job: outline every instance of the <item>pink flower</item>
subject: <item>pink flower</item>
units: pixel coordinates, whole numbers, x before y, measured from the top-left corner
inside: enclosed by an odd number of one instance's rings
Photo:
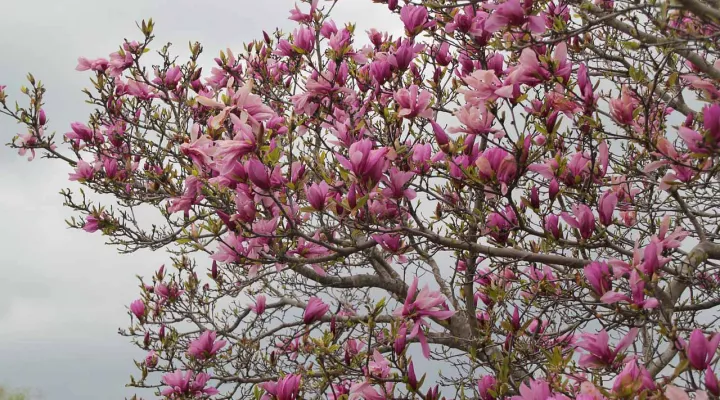
[[[400,108],[397,116],[410,119],[419,116],[425,118],[432,118],[433,114],[431,109],[429,107],[432,96],[429,91],[422,90],[421,91],[417,85],[411,85],[408,89],[402,88],[397,91],[393,96]]]
[[[394,342],[393,346],[393,350],[397,356],[398,355],[402,354],[405,349],[407,336],[407,325],[403,322],[398,329],[397,335]]]
[[[520,387],[520,395],[511,397],[510,400],[541,400],[560,399],[560,397],[554,396],[548,383],[543,380],[532,380],[532,378],[527,386],[524,382]]]
[[[567,212],[562,212],[561,216],[566,223],[580,231],[582,238],[587,239],[591,237],[595,229],[595,218],[588,206],[580,203],[572,206],[574,217],[570,216]]]
[[[382,378],[387,378],[390,373],[390,363],[376,348],[373,353],[373,359],[369,362],[368,367],[368,371],[370,375]]]
[[[459,88],[458,92],[464,95],[465,101],[472,106],[481,107],[485,106],[486,102],[495,100],[500,97],[511,97],[507,89],[492,70],[479,70],[462,79],[469,88]],[[510,85],[510,90],[513,90]]]
[[[348,400],[384,400],[386,397],[378,392],[368,381],[363,381],[352,385],[349,392],[349,396]]]
[[[217,352],[224,347],[228,343],[224,340],[216,341],[216,332],[208,330],[206,330],[196,339],[191,342],[188,349],[189,354],[197,359],[206,359],[214,357]]]
[[[707,369],[715,354],[720,343],[720,334],[714,334],[709,341],[701,329],[695,329],[691,334],[687,343],[680,339],[681,345],[684,347],[687,358],[691,366],[698,370],[703,370]]]
[[[624,85],[621,91],[621,97],[618,99],[611,99],[609,102],[611,115],[616,122],[623,125],[629,125],[633,123],[635,110],[639,107],[640,102],[632,92]]]
[[[703,125],[707,132],[706,141],[714,148],[720,148],[720,104],[714,104],[708,106],[703,109]]]
[[[149,368],[153,368],[157,365],[158,361],[158,357],[155,351],[151,350],[147,355],[145,359],[145,365]]]
[[[584,273],[587,280],[595,293],[601,296],[612,289],[611,275],[607,264],[599,262],[592,262],[592,263],[584,267]]]
[[[655,388],[655,384],[652,379],[648,371],[644,368],[639,366],[636,360],[632,360],[626,364],[623,370],[615,379],[612,390],[616,393],[622,396],[630,396],[634,397],[641,392],[645,390],[651,390]]]
[[[293,20],[299,23],[310,23],[317,8],[318,0],[312,0],[311,5],[310,12],[306,14],[300,11],[300,10],[296,4],[294,9],[290,11],[291,16],[288,19]]]
[[[205,387],[211,375],[204,373],[199,373],[193,377],[193,371],[188,371],[184,374],[180,369],[174,372],[163,375],[162,380],[163,383],[169,387],[162,390],[161,394],[171,399],[181,399],[199,397],[204,395],[211,396],[219,393],[218,389],[211,387]]]
[[[86,221],[82,229],[89,233],[93,233],[100,229],[100,224],[101,220],[96,217],[92,215],[88,215],[87,217],[86,215]]]
[[[308,302],[303,315],[303,320],[305,324],[309,324],[313,322],[321,319],[329,310],[329,306],[323,302],[320,298],[316,297],[311,297]]]
[[[618,201],[617,195],[611,191],[606,191],[601,197],[598,203],[598,213],[600,221],[603,225],[608,226],[613,223],[613,213]]]
[[[266,308],[266,302],[267,300],[265,295],[260,294],[256,297],[254,305],[250,306],[250,309],[256,313],[258,315],[259,315],[263,314]]]
[[[185,190],[183,196],[178,198],[172,198],[170,207],[168,207],[168,213],[174,213],[179,211],[183,211],[187,214],[191,207],[193,205],[197,204],[205,198],[201,193],[202,187],[202,181],[197,176],[191,175],[185,179]]]
[[[414,36],[421,32],[424,29],[432,25],[428,21],[428,10],[423,6],[418,6],[411,4],[407,4],[400,10],[400,18],[403,23],[408,36]]]
[[[706,369],[704,378],[705,386],[706,390],[715,396],[720,395],[720,384],[718,383],[718,379],[714,372],[709,365]]]
[[[335,154],[336,160],[346,169],[352,172],[357,177],[366,183],[376,183],[380,182],[385,166],[385,161],[384,157],[387,153],[387,148],[376,149],[372,149],[373,143],[368,139],[363,139],[352,144],[349,149],[349,159],[339,154]]]
[[[246,169],[249,178],[252,183],[259,188],[265,191],[269,190],[271,186],[270,176],[264,164],[259,160],[255,158],[249,159],[246,164]]]
[[[416,198],[416,192],[412,189],[406,187],[407,183],[416,175],[412,172],[403,172],[392,166],[388,174],[390,176],[384,180],[387,185],[387,187],[382,190],[383,195],[390,198],[399,199],[406,198],[409,200]]]
[[[429,317],[434,319],[443,320],[447,319],[454,315],[456,311],[448,310],[445,304],[446,300],[438,291],[431,291],[427,285],[417,294],[418,279],[416,276],[413,282],[409,289],[405,302],[402,308],[396,309],[393,314],[399,316],[414,320],[413,328],[409,336],[411,338],[417,337],[421,344],[423,353],[426,358],[429,358],[430,351],[428,343],[423,331],[423,326],[430,326],[424,318]]]
[[[559,239],[561,236],[559,225],[559,217],[554,214],[550,214],[545,217],[544,230],[552,234],[555,239]]]
[[[293,374],[289,374],[275,382],[265,382],[259,385],[263,389],[275,400],[295,400],[297,397],[299,392],[301,380],[302,379],[300,375]],[[264,395],[262,399],[269,399],[271,398]]]
[[[528,29],[533,33],[541,33],[545,31],[545,25],[543,16],[527,16],[521,4],[520,0],[508,0],[496,7],[494,11],[485,22],[484,29],[492,33],[504,28],[512,26],[521,26],[527,23]]]
[[[90,164],[83,160],[78,160],[76,168],[74,173],[69,173],[69,181],[78,181],[82,182],[91,180],[94,174],[94,169]]]
[[[326,200],[328,195],[329,185],[323,180],[320,184],[314,184],[306,189],[306,197],[312,208],[319,211],[324,209]]]
[[[619,353],[623,351],[629,347],[635,339],[638,333],[638,328],[632,328],[618,343],[614,350],[609,347],[609,336],[605,330],[601,330],[598,334],[593,334],[583,333],[580,340],[576,345],[587,352],[580,359],[578,364],[582,367],[588,367],[599,368],[612,365],[615,361]]]
[[[480,400],[495,400],[495,397],[488,392],[491,390],[495,391],[497,389],[496,387],[497,381],[495,377],[491,375],[486,375],[478,380],[478,391]]]
[[[139,299],[134,301],[130,304],[130,308],[131,312],[135,315],[137,319],[142,321],[144,318],[146,309],[145,307],[145,303],[141,300]]]

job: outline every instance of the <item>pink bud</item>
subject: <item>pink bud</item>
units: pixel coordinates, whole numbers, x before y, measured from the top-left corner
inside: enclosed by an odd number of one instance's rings
[[[44,110],[42,109],[40,109],[38,116],[38,122],[40,126],[42,126],[46,125],[47,121],[46,115]]]
[[[411,360],[408,366],[408,383],[410,387],[414,390],[418,390],[418,383],[414,369],[414,365],[412,361]]]
[[[441,126],[434,121],[430,120],[436,140],[439,146],[445,151],[445,147],[449,144],[450,140],[449,137]]]
[[[558,194],[560,189],[558,181],[554,179],[550,182],[549,187],[549,196],[550,200],[554,200]]]
[[[217,280],[218,276],[218,269],[217,262],[214,260],[211,267],[211,273],[213,280]]]

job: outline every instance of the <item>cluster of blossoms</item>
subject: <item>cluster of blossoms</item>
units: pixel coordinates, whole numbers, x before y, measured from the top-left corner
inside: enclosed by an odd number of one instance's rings
[[[398,37],[371,28],[364,34],[331,19],[331,10],[344,2],[311,0],[292,9],[293,33],[265,33],[241,52],[222,51],[209,72],[199,66],[203,47],[192,43],[188,62],[180,63],[164,48],[159,52],[164,62],[149,69],[141,66],[154,38],[153,20],[141,24],[141,41],[127,41],[107,59],[79,58],[77,70],[93,74],[94,92],[87,91],[98,111],[85,123],[73,122],[60,147],[45,131],[49,120],[42,108],[44,89],[30,74],[30,107],[10,109],[0,85],[0,112],[27,126],[10,144],[31,161],[38,153],[71,165],[69,180],[118,200],[110,207],[64,190],[66,204],[82,217],[71,226],[102,235],[123,251],[168,248],[173,264],[140,281],[140,298],[130,303],[131,325],[121,333],[147,352],[130,384],[170,399],[233,398],[350,400],[472,398],[491,400],[718,398],[720,390],[715,369],[720,327],[712,316],[718,306],[720,245],[720,165],[720,14],[700,0],[685,0],[663,11],[653,1],[495,0],[480,2],[375,0],[374,8],[396,14],[405,31]],[[139,204],[154,209],[164,223],[147,228],[133,213]]]

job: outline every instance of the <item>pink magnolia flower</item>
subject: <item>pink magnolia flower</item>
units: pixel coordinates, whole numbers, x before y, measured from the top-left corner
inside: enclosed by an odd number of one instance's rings
[[[497,381],[495,377],[491,375],[486,375],[478,380],[478,392],[480,400],[495,400],[495,397],[488,392],[496,390]]]
[[[612,391],[622,396],[631,396],[633,397],[645,390],[651,390],[655,388],[655,384],[649,373],[645,368],[638,365],[637,360],[633,359],[627,363],[622,371],[614,380]]]
[[[329,310],[329,306],[323,302],[320,298],[316,297],[311,297],[308,302],[303,315],[303,320],[305,324],[309,324],[313,322],[321,319]]]
[[[186,371],[184,375],[180,369],[174,372],[163,375],[162,379],[162,383],[168,387],[162,390],[161,394],[171,399],[182,399],[190,397],[210,396],[220,393],[216,388],[206,386],[211,376],[203,372],[193,376],[193,371]]]
[[[99,58],[94,60],[90,60],[84,57],[80,57],[78,60],[78,64],[76,68],[77,71],[85,71],[90,70],[98,72],[103,72],[108,69],[109,63],[107,59]]]
[[[250,309],[259,315],[263,314],[266,308],[266,304],[267,300],[265,295],[261,294],[255,298],[255,304],[251,306],[250,305]]]
[[[279,379],[275,382],[265,382],[259,385],[263,389],[268,393],[262,397],[262,400],[293,400],[297,399],[300,387],[301,379],[301,375],[290,374]]]
[[[553,394],[549,385],[546,381],[540,379],[536,380],[531,379],[528,385],[524,383],[520,387],[520,395],[511,397],[510,400],[554,400],[567,399],[565,396]]]
[[[91,180],[93,177],[95,171],[92,165],[83,160],[78,160],[76,168],[74,172],[69,174],[69,181],[78,181],[82,182]]]
[[[587,239],[591,237],[595,230],[595,218],[591,210],[587,205],[580,203],[572,206],[573,216],[566,212],[562,212],[561,216],[566,223],[580,231],[582,238]]]
[[[203,186],[201,181],[196,175],[189,175],[185,181],[185,190],[183,196],[171,199],[171,204],[168,208],[168,213],[174,213],[179,211],[183,211],[187,214],[191,207],[193,205],[197,204],[204,199],[204,197],[201,192]]]
[[[438,291],[431,291],[427,285],[417,294],[418,278],[415,277],[410,287],[403,307],[395,310],[393,314],[399,316],[413,320],[414,324],[411,332],[408,338],[413,338],[417,337],[421,344],[423,355],[428,359],[430,354],[430,349],[423,331],[424,325],[429,327],[429,323],[424,319],[427,317],[440,320],[444,320],[453,316],[456,311],[448,310],[445,304],[446,300]]]
[[[720,334],[714,334],[709,341],[701,329],[695,329],[691,334],[687,343],[679,337],[680,345],[684,348],[688,360],[691,366],[698,370],[703,370],[707,369],[717,350],[718,346],[720,343]]]
[[[598,213],[600,221],[603,225],[608,226],[613,223],[613,213],[618,201],[617,195],[611,191],[606,191],[601,197],[598,203]]]
[[[515,157],[506,150],[499,147],[492,147],[484,151],[477,159],[476,164],[481,177],[485,179],[490,179],[495,178],[501,186],[501,191],[504,195],[507,194],[509,184],[515,179],[517,172],[517,163]]]
[[[592,262],[592,263],[584,267],[584,273],[587,280],[595,293],[601,296],[612,289],[611,273],[607,264],[599,262]]]
[[[597,334],[582,333],[580,341],[577,344],[578,347],[588,352],[581,356],[578,364],[583,367],[601,368],[605,366],[609,366],[613,364],[619,354],[630,346],[637,336],[638,332],[638,328],[632,328],[618,343],[614,350],[609,347],[609,336],[604,329]]]
[[[214,357],[216,353],[224,347],[228,343],[224,340],[220,340],[216,341],[216,332],[210,330],[206,330],[196,339],[191,342],[188,349],[188,354],[200,360]]]
[[[706,368],[704,380],[706,390],[715,396],[720,395],[720,384],[718,383],[718,379],[714,372],[710,366]]]
[[[418,6],[411,4],[405,4],[400,11],[400,18],[403,23],[408,36],[415,36],[426,28],[432,26],[432,22],[428,22],[428,12],[425,6]]]
[[[134,301],[130,304],[130,308],[131,312],[135,315],[138,320],[143,320],[144,318],[146,309],[145,304],[142,300],[139,299]]]
[[[555,239],[559,239],[561,236],[561,232],[559,226],[559,217],[554,214],[550,214],[545,217],[544,227],[545,231],[550,232]]]
[[[373,149],[373,142],[368,139],[363,139],[352,144],[349,149],[349,160],[336,152],[335,156],[341,166],[350,171],[358,178],[365,183],[376,183],[380,182],[385,166],[384,158],[388,150],[387,148]]]
[[[288,19],[293,20],[299,23],[310,23],[317,8],[318,2],[320,0],[312,0],[311,5],[310,11],[306,14],[300,11],[296,3],[294,10],[289,10],[291,15]]]
[[[359,382],[352,385],[349,391],[349,395],[348,400],[384,400],[386,397],[375,389],[370,382],[366,381],[362,381],[364,382]]]
[[[306,189],[306,197],[312,208],[319,211],[324,209],[326,200],[328,195],[329,186],[324,180],[319,184],[314,184]]]
[[[673,385],[667,385],[665,388],[665,397],[669,400],[690,400],[689,394],[685,390]],[[705,391],[695,391],[695,400],[708,400],[709,398]]]
[[[467,104],[463,107],[459,108],[454,114],[463,125],[462,127],[449,128],[447,132],[454,133],[465,133],[475,135],[486,135],[490,133],[500,132],[492,127],[495,118],[482,103],[478,106],[474,106]]]
[[[703,110],[703,124],[707,133],[705,137],[707,143],[715,149],[720,148],[720,104],[713,104],[705,107]]]
[[[159,360],[158,356],[154,350],[151,350],[146,356],[145,361],[145,365],[149,368],[153,368],[157,366]]]
[[[466,102],[472,106],[481,107],[485,106],[486,102],[492,101],[502,97],[511,97],[512,86],[504,86],[493,70],[478,70],[462,79],[469,88],[459,88],[457,92],[463,94]]]
[[[100,226],[101,219],[100,219],[93,215],[87,215],[86,217],[86,221],[84,224],[82,229],[89,233],[93,233],[102,228]]]
[[[640,276],[636,268],[630,274],[630,280],[629,280],[631,291],[631,297],[617,292],[609,291],[602,296],[600,300],[607,304],[612,304],[620,301],[624,301],[639,307],[646,309],[651,309],[657,307],[659,304],[658,300],[654,298],[645,298],[644,290],[646,283]]]
[[[519,27],[527,24],[527,29],[533,33],[541,33],[545,31],[545,22],[543,16],[527,16],[520,0],[507,0],[495,8],[494,12],[490,16],[485,22],[484,29],[492,33],[507,27],[514,26]]]
[[[635,117],[634,115],[635,111],[640,105],[639,99],[624,85],[621,91],[621,97],[618,99],[612,99],[609,101],[610,107],[610,112],[613,119],[618,123],[624,125],[629,125],[633,123]]]
[[[387,378],[390,373],[390,361],[385,358],[376,348],[373,353],[373,358],[368,364],[368,371],[370,375],[382,378]]]
[[[422,90],[416,85],[411,85],[408,89],[402,88],[395,92],[393,97],[399,106],[398,116],[409,119],[417,117],[432,118],[433,114],[430,106],[432,95],[429,91]]]
[[[396,167],[392,167],[388,173],[388,178],[383,179],[387,186],[387,187],[382,190],[383,195],[390,198],[399,199],[406,198],[410,201],[416,197],[416,193],[413,189],[405,187],[415,174],[412,172],[405,172],[401,171]]]

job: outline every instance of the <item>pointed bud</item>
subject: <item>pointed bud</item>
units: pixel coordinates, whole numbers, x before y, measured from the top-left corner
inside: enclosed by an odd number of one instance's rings
[[[549,188],[549,197],[551,201],[555,199],[560,191],[559,184],[554,178],[550,183]]]
[[[40,109],[38,116],[38,122],[40,126],[42,126],[46,125],[47,121],[46,115],[44,110],[42,109]]]
[[[539,192],[538,187],[534,186],[531,188],[530,195],[530,203],[532,207],[536,209],[539,208],[540,204]]]
[[[217,280],[218,276],[218,269],[217,262],[214,260],[212,264],[211,271],[212,278],[213,280]]]
[[[430,121],[436,140],[436,141],[443,151],[447,153],[448,145],[450,141],[449,137],[442,127],[434,121]]]
[[[160,340],[164,340],[165,336],[165,325],[161,325],[160,329],[159,330],[158,335],[160,339]]]
[[[418,383],[414,369],[414,365],[412,361],[410,361],[408,368],[408,383],[410,387],[414,390],[418,390]]]

